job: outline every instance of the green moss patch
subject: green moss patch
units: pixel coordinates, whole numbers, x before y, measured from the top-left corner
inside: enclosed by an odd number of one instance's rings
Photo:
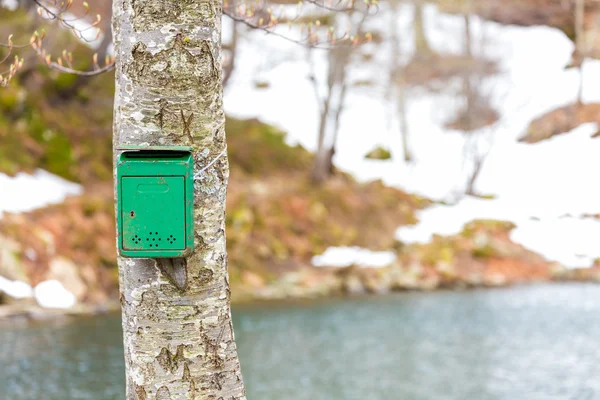
[[[366,160],[367,159],[382,160],[388,160],[392,158],[391,152],[389,150],[380,146],[375,148],[365,155]]]

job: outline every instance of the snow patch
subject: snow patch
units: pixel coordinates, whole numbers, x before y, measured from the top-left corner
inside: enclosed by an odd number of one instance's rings
[[[0,3],[0,7],[3,7],[8,9],[11,11],[13,11],[17,9],[18,5],[18,1],[16,0],[1,0]]]
[[[362,267],[372,267],[379,268],[388,266],[397,258],[393,251],[373,251],[358,247],[330,247],[323,254],[312,257],[312,264],[316,267],[348,267],[354,265]]]
[[[63,287],[62,283],[56,280],[50,280],[39,283],[34,290],[34,295],[37,302],[41,307],[48,308],[54,308],[67,309],[73,307],[76,303],[76,296]]]
[[[3,212],[16,213],[30,211],[50,204],[61,203],[68,195],[78,195],[82,193],[82,187],[78,184],[72,183],[46,171],[39,169],[32,175],[20,172],[13,177],[0,173],[0,218]]]
[[[33,290],[31,286],[25,282],[21,281],[13,281],[0,276],[0,291],[13,298],[18,299],[28,298],[33,296]]]
[[[558,218],[536,221],[522,221],[511,234],[511,239],[529,249],[542,255],[549,260],[555,261],[569,268],[586,268],[591,266],[596,258],[600,258],[600,249],[598,243],[600,236],[600,221],[596,220],[573,217]]]
[[[600,161],[594,154],[600,154],[600,141],[589,140],[590,135],[598,131],[597,123],[584,124],[570,132],[533,145],[515,143],[511,162],[502,170],[487,170],[491,174],[500,174],[494,182],[506,184],[501,196],[493,200],[487,200],[468,197],[451,206],[436,205],[417,213],[418,225],[398,228],[396,238],[406,243],[427,243],[434,234],[447,236],[459,233],[465,224],[476,219],[500,220],[514,222],[517,226],[511,233],[512,240],[552,261],[558,262],[566,267],[575,268],[590,267],[596,258],[600,258],[600,247],[597,242],[600,235],[600,221],[586,216],[599,213],[600,193],[594,185],[584,183],[594,181],[595,171],[600,171]],[[574,153],[576,157],[570,160],[571,165],[566,165],[563,159]],[[568,170],[574,166],[580,168],[577,172]],[[579,193],[579,197],[572,194]]]
[[[594,244],[592,239],[600,237],[600,222],[583,217],[587,214],[600,214],[600,190],[597,183],[600,169],[600,140],[589,137],[598,130],[597,124],[586,124],[567,134],[533,145],[517,142],[532,120],[549,111],[574,102],[578,93],[579,71],[565,68],[571,59],[574,44],[559,30],[545,26],[529,27],[506,26],[471,16],[474,55],[498,61],[500,73],[483,83],[483,92],[489,95],[491,104],[501,115],[500,122],[474,132],[469,137],[487,137],[480,146],[490,151],[477,180],[476,192],[497,196],[493,201],[466,198],[451,206],[435,206],[420,213],[420,224],[414,227],[404,227],[397,232],[398,238],[406,242],[429,240],[433,234],[449,235],[460,231],[465,223],[477,218],[507,220],[518,226],[512,233],[513,240],[542,255],[570,267],[590,266],[593,259],[600,256],[600,246]],[[388,84],[391,44],[385,41],[372,48],[373,60],[365,65],[353,65],[348,69],[349,81],[371,80],[374,87],[356,88],[349,92],[342,116],[335,162],[337,166],[363,181],[381,179],[387,184],[434,199],[456,201],[465,186],[470,163],[464,153],[469,138],[445,126],[464,105],[459,78],[452,80],[438,93],[415,87],[408,90],[406,100],[410,150],[414,158],[412,163],[404,162],[399,124],[394,115],[394,103],[381,94]],[[317,146],[318,109],[306,53],[296,45],[253,31],[242,39],[238,61],[245,68],[236,70],[226,90],[224,104],[229,115],[244,118],[257,118],[288,132],[287,141],[291,144],[299,143],[313,152]],[[464,20],[462,16],[441,13],[435,5],[427,5],[424,24],[430,47],[440,54],[462,54],[464,45]],[[413,7],[407,4],[402,6],[396,22],[381,4],[382,12],[368,21],[377,28],[395,22],[401,39],[402,64],[409,62],[414,54]],[[583,102],[600,102],[600,60],[586,60],[584,67],[585,84]],[[363,159],[365,150],[385,142],[394,159],[384,162]],[[319,82],[324,82],[327,70],[327,54],[314,52],[314,70]],[[257,79],[268,81],[269,87],[259,89],[254,85]],[[283,34],[295,35],[286,28]],[[316,256],[316,264],[323,262]]]

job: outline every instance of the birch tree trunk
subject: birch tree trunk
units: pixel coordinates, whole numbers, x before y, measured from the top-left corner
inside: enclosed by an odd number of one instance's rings
[[[583,97],[584,77],[583,66],[587,52],[584,45],[585,45],[585,5],[584,0],[576,0],[575,5],[575,56],[574,54],[575,64],[579,69],[579,75],[580,79],[577,96],[577,105],[583,105]]]
[[[424,4],[423,0],[416,1],[414,6],[415,8],[414,12],[413,29],[415,48],[416,56],[427,56],[433,53],[429,44],[427,36],[425,32],[424,11]]]
[[[185,145],[194,147],[195,170],[200,171],[195,182],[195,252],[186,259],[157,260],[119,258],[119,269],[126,366],[127,400],[207,399],[222,400],[245,399],[245,392],[238,360],[230,312],[230,298],[224,228],[225,202],[228,171],[222,102],[221,44],[220,39],[222,5],[220,0],[113,0],[113,32],[117,59],[114,128],[115,160],[121,145]]]

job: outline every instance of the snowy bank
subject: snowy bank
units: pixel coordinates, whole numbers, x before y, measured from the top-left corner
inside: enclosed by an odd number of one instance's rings
[[[0,293],[4,293],[9,296],[13,298],[18,299],[29,298],[33,296],[33,290],[31,286],[25,282],[21,281],[13,281],[0,276]]]
[[[41,307],[50,308],[67,309],[73,307],[76,303],[76,296],[70,292],[57,280],[49,280],[39,283],[34,290],[34,296],[37,302]]]
[[[76,299],[75,295],[66,289],[61,282],[54,280],[43,281],[33,288],[25,282],[19,281],[12,281],[0,276],[0,293],[3,293],[15,299],[22,299],[34,297],[40,307],[47,308],[68,309],[73,307],[76,303]]]
[[[451,234],[460,230],[465,223],[475,218],[498,219],[514,222],[518,227],[512,233],[513,240],[542,255],[570,267],[590,266],[593,259],[600,256],[600,248],[592,239],[600,237],[600,224],[584,215],[600,213],[600,190],[595,183],[600,166],[600,140],[589,138],[599,128],[594,124],[584,125],[572,132],[535,145],[522,144],[517,141],[533,119],[551,110],[575,102],[580,74],[576,69],[565,69],[571,58],[573,43],[559,30],[547,27],[526,27],[506,26],[471,16],[474,55],[498,61],[499,74],[485,80],[484,88],[501,119],[495,124],[472,133],[471,137],[486,137],[479,146],[489,153],[476,184],[479,193],[496,195],[494,201],[465,198],[452,207],[440,206],[421,212],[421,225],[399,229],[398,237],[407,242],[427,239],[433,234]],[[431,92],[423,88],[411,88],[407,94],[407,117],[410,130],[409,145],[414,158],[412,163],[404,163],[398,121],[389,121],[391,103],[383,95],[391,51],[390,43],[384,42],[371,48],[373,56],[371,63],[352,66],[349,71],[352,81],[370,79],[374,86],[350,90],[342,117],[335,160],[336,165],[361,180],[381,179],[387,184],[434,199],[456,201],[466,182],[466,172],[470,164],[465,152],[467,136],[446,127],[464,104],[459,79],[452,80],[442,91]],[[225,105],[228,114],[237,117],[255,117],[288,131],[289,143],[300,143],[314,152],[317,139],[318,112],[305,51],[296,45],[256,32],[249,32],[240,50],[237,69],[226,92]],[[425,29],[431,48],[439,54],[462,54],[464,45],[464,20],[462,16],[440,13],[433,4],[425,7]],[[400,32],[402,63],[408,63],[414,53],[412,21],[413,7],[403,5],[396,23]],[[587,60],[584,71],[586,85],[583,94],[585,102],[600,101],[600,61]],[[364,159],[365,151],[381,144],[391,150],[394,159],[383,162]],[[326,71],[326,54],[317,52],[315,70],[320,82]],[[388,26],[390,15],[383,6],[380,14],[372,19],[373,26]],[[268,87],[257,88],[256,79],[268,82]]]
[[[67,196],[74,195],[78,195],[82,193],[82,186],[68,181],[46,171],[39,169],[32,175],[20,172],[12,178],[0,172],[0,218],[3,212],[17,213],[29,211],[52,204],[63,202]]]
[[[590,140],[590,135],[598,130],[597,124],[585,124],[565,135],[556,136],[546,141],[533,145],[515,143],[511,165],[501,171],[488,171],[501,173],[500,177],[507,180],[504,194],[493,200],[466,198],[452,206],[437,205],[419,212],[417,216],[420,221],[419,225],[401,227],[397,232],[397,238],[405,243],[428,242],[434,234],[453,235],[461,231],[465,223],[478,219],[488,219],[510,221],[518,226],[511,232],[511,239],[527,248],[544,256],[551,261],[556,261],[567,267],[589,267],[596,258],[600,258],[600,247],[597,242],[600,235],[600,221],[588,215],[598,213],[600,201],[598,188],[586,182],[593,182],[596,171],[600,171],[600,140]],[[576,155],[569,166],[562,161],[571,154]],[[572,171],[573,166],[580,171]],[[574,180],[573,172],[578,174]]]
[[[363,267],[370,267],[379,268],[388,266],[395,260],[396,256],[393,251],[373,251],[358,247],[330,247],[323,254],[312,257],[312,265],[318,267],[347,267],[353,265]]]

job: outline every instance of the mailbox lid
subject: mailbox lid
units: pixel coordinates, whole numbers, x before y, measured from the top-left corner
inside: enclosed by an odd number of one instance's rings
[[[183,176],[188,179],[192,179],[193,171],[193,158],[191,153],[182,151],[165,151],[153,150],[151,151],[137,151],[125,152],[120,155],[117,164],[117,178],[128,176]]]
[[[162,250],[186,250],[186,239],[185,230],[186,226],[185,213],[185,186],[183,177],[124,177],[121,186],[123,232],[122,237],[122,250],[139,251],[155,251],[157,257]]]

